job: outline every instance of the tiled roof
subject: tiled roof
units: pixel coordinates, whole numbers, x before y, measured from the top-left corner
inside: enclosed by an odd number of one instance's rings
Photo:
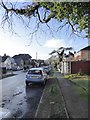
[[[20,59],[27,60],[31,58],[32,57],[28,54],[21,54],[13,56],[14,59]]]
[[[10,56],[3,56],[2,58],[2,62],[3,62]]]
[[[90,50],[90,45],[80,50],[81,51],[86,50]]]

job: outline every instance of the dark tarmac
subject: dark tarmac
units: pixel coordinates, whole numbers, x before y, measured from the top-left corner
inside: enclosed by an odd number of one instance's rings
[[[25,81],[25,73],[21,72],[21,73],[15,76],[9,77],[2,80],[2,83],[0,80],[0,84],[2,84],[2,98],[0,100],[0,107],[2,107],[10,110],[12,114],[13,117],[16,118],[34,118],[36,110],[40,100],[44,87],[42,84],[36,84],[38,85],[32,84],[27,87],[26,88]]]

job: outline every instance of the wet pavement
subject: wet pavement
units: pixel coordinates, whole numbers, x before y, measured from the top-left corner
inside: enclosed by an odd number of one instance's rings
[[[39,84],[37,85],[33,85],[35,84],[30,85],[27,87],[26,88],[25,81],[25,74],[27,73],[19,72],[19,74],[15,76],[9,77],[2,80],[0,80],[0,91],[1,89],[0,93],[2,97],[0,97],[0,107],[6,108],[10,110],[13,116],[13,117],[18,118],[34,118],[35,113],[40,99],[43,91],[44,86]]]

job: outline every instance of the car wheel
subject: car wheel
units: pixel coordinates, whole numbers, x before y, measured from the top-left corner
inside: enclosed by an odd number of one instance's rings
[[[26,85],[27,87],[29,83],[26,81]]]

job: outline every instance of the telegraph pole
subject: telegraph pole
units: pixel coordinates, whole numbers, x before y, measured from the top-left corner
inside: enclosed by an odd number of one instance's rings
[[[36,53],[36,61],[37,59],[37,51]]]

